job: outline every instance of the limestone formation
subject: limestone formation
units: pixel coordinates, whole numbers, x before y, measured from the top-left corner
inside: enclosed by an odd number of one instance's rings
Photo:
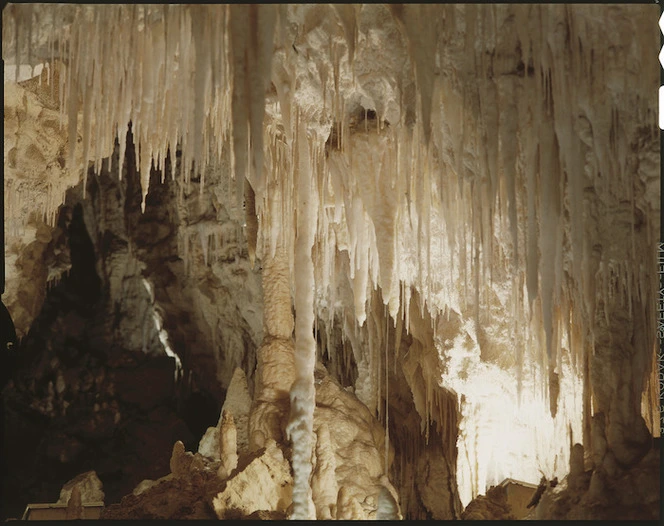
[[[141,454],[99,459],[111,485],[114,497],[168,471],[167,450],[174,441],[169,479],[135,488],[118,513],[152,518],[209,517],[229,518],[266,517],[365,519],[403,514],[408,518],[508,518],[500,483],[509,476],[536,484],[541,474],[561,483],[544,487],[532,514],[538,518],[656,518],[653,438],[659,435],[656,356],[660,172],[657,97],[657,6],[383,4],[183,5],[14,4],[3,8],[5,195],[7,288],[3,295],[29,358],[10,383],[3,403],[17,423],[36,410],[45,419],[8,432],[25,450],[16,458],[35,458],[32,468],[11,458],[10,502],[60,484],[39,476],[40,466],[57,460],[66,469],[88,458],[98,445],[123,448],[133,441],[164,452],[153,460]],[[190,439],[217,420],[200,441],[197,454],[184,450]],[[187,420],[190,430],[175,427],[175,410]],[[147,356],[160,372],[154,383]]]
[[[133,496],[138,496],[154,486],[159,482],[152,480],[148,479],[144,479],[146,480],[141,481],[132,492]]]
[[[237,452],[243,452],[248,451],[248,434],[249,430],[248,423],[252,400],[248,390],[246,376],[242,369],[237,368],[234,373],[224,401],[217,426],[208,428],[205,434],[199,444],[198,452],[207,457],[216,460],[220,460],[219,453],[219,434],[223,419],[223,415],[226,411],[233,415],[236,430]]]
[[[399,520],[403,518],[400,512],[398,502],[396,498],[394,490],[387,486],[383,485],[380,490],[377,503],[376,520]]]
[[[316,461],[322,463],[314,471],[312,489],[318,489],[318,493],[314,490],[314,501],[325,516],[336,499],[337,519],[359,518],[364,520],[375,518],[377,501],[382,485],[388,486],[394,492],[385,473],[385,434],[379,423],[355,395],[345,390],[319,365],[316,370],[316,408],[314,414],[314,427],[317,431],[319,443],[316,449]],[[320,484],[322,478],[331,478],[333,473],[336,480],[325,485]],[[338,493],[334,497],[330,494],[329,488],[339,487]],[[365,509],[360,505],[368,499],[374,502]],[[326,426],[329,431],[329,446],[327,445]],[[331,451],[334,455],[334,461],[329,455]],[[350,510],[344,510],[342,506],[347,506]],[[334,464],[334,472],[330,469]]]
[[[84,511],[81,498],[81,491],[78,485],[74,485],[67,503],[66,512],[66,520],[84,519]]]
[[[218,469],[218,476],[222,479],[226,479],[237,466],[238,461],[237,446],[237,433],[232,413],[229,410],[222,412],[222,421],[219,433],[219,449],[220,465]]]
[[[357,499],[346,487],[342,486],[339,490],[336,503],[337,515],[337,520],[361,520],[366,516],[360,503]]]
[[[548,482],[545,477],[542,477],[539,484],[530,501],[527,505],[527,508],[532,508],[537,506],[542,496],[546,490],[548,486]]]
[[[282,451],[273,440],[268,440],[265,448],[261,449],[249,464],[228,480],[223,491],[217,494],[212,501],[215,512],[220,519],[246,516],[259,511],[268,511],[285,512],[292,499],[292,480],[289,463],[284,457]]]
[[[580,490],[585,485],[587,488],[587,483],[590,479],[584,475],[586,475],[584,467],[584,449],[582,445],[577,443],[573,445],[570,457],[570,471],[568,477],[568,484],[571,490]]]
[[[262,343],[257,352],[256,380],[252,407],[249,420],[249,445],[252,450],[266,446],[267,440],[272,439],[281,443],[285,442],[284,432],[289,410],[289,392],[295,377],[294,366],[294,348],[293,333],[294,321],[291,308],[288,254],[281,248],[272,256],[266,254],[263,264],[264,320],[266,334]]]
[[[60,492],[58,503],[68,503],[74,487],[78,487],[81,501],[83,504],[96,503],[103,503],[105,497],[102,483],[95,471],[90,471],[80,474],[64,484]]]
[[[514,518],[511,512],[511,508],[507,500],[506,488],[502,486],[497,486],[489,489],[486,495],[479,496],[470,503],[465,509],[461,517],[464,520],[513,520]]]
[[[316,508],[316,517],[320,520],[330,520],[336,518],[336,509],[338,489],[336,477],[336,458],[331,444],[330,433],[327,423],[321,423],[316,431],[317,438],[315,452],[315,467],[312,476],[312,490],[314,501]]]
[[[181,441],[177,441],[173,447],[170,463],[170,472],[176,477],[182,477],[188,474],[194,460],[194,455],[190,452],[186,451],[184,445]]]

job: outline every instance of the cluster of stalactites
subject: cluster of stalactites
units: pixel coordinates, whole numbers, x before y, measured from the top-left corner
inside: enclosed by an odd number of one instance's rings
[[[344,54],[334,45],[327,51],[333,74],[332,121],[338,123],[338,147],[325,156],[321,138],[306,135],[305,110],[294,103],[296,61],[291,61],[291,77],[275,79],[281,122],[263,122],[275,42],[286,35],[288,6],[58,6],[48,9],[17,6],[3,18],[3,30],[15,36],[17,54],[24,36],[32,40],[33,27],[52,32],[52,50],[68,64],[60,78],[62,107],[69,117],[70,145],[80,131],[86,158],[100,163],[99,153],[119,135],[122,164],[125,130],[131,121],[144,198],[152,162],[160,169],[167,155],[181,148],[184,183],[193,170],[202,170],[232,135],[236,200],[243,200],[245,177],[252,183],[263,251],[285,246],[293,256],[302,227],[296,209],[303,196],[293,191],[306,149],[318,208],[306,217],[316,228],[313,246],[316,289],[330,292],[327,299],[315,298],[334,305],[334,276],[348,270],[357,322],[364,324],[369,287],[380,286],[391,317],[407,317],[411,286],[434,318],[446,308],[474,314],[478,325],[484,308],[490,315],[491,287],[506,271],[512,286],[507,304],[513,316],[519,374],[525,361],[535,361],[548,372],[551,413],[555,414],[563,332],[581,371],[588,358],[596,316],[615,297],[622,297],[627,308],[649,304],[654,277],[650,262],[640,252],[658,237],[647,225],[645,236],[635,227],[636,173],[623,138],[633,138],[644,122],[656,125],[655,111],[647,103],[657,82],[644,58],[656,44],[656,37],[638,28],[645,12],[626,18],[619,12],[584,6],[444,6],[408,4],[389,8],[405,39],[417,90],[417,123],[412,129],[405,121],[352,130],[346,121],[339,77],[352,77],[353,57],[358,55],[359,8],[334,8],[348,43]],[[597,232],[597,226],[622,196],[629,201],[631,230],[621,248],[597,252],[596,247],[614,241]],[[338,252],[348,253],[348,267],[342,269]],[[52,27],[37,20],[51,12]],[[606,45],[607,34],[616,39],[616,46]],[[82,130],[77,130],[79,109],[82,113]],[[59,15],[68,29],[60,32]],[[648,347],[655,345],[650,329]]]
[[[334,302],[333,276],[340,271],[334,248],[347,251],[357,323],[364,324],[369,287],[380,286],[396,324],[400,303],[409,295],[399,292],[414,286],[433,314],[448,306],[460,312],[474,311],[478,326],[484,309],[490,315],[491,287],[507,273],[512,284],[507,304],[513,319],[519,375],[527,361],[536,361],[547,374],[551,415],[556,416],[563,341],[579,375],[585,374],[599,315],[609,323],[611,302],[617,299],[632,317],[633,305],[647,306],[654,286],[654,254],[643,254],[657,237],[650,223],[655,212],[638,189],[642,177],[626,143],[639,137],[647,145],[656,138],[654,105],[647,103],[657,79],[639,53],[654,42],[655,33],[641,33],[618,12],[600,14],[589,7],[551,6],[468,6],[464,8],[407,5],[391,9],[407,38],[418,92],[418,125],[410,131],[401,122],[374,133],[355,130],[340,150],[329,155],[328,195],[320,205],[319,266],[318,282],[330,294],[320,301]],[[596,225],[623,207],[629,227],[620,229],[621,243]],[[615,47],[605,45],[604,26],[615,28],[617,35],[639,33],[633,45],[616,35]],[[460,37],[467,55],[462,60],[449,50]],[[441,70],[456,71],[455,76],[434,75],[438,61]],[[639,232],[637,224],[640,213],[646,215],[645,229]],[[645,353],[655,348],[652,330]],[[635,20],[648,18],[642,9]],[[644,313],[651,328],[653,315]]]
[[[194,170],[204,177],[205,169],[220,153],[232,130],[234,138],[236,201],[243,203],[245,176],[260,187],[262,165],[262,125],[266,85],[269,81],[274,29],[278,11],[274,6],[72,5],[37,6],[10,5],[3,13],[3,57],[18,64],[61,59],[67,70],[60,78],[60,107],[68,122],[69,144],[75,144],[79,136],[83,143],[83,166],[75,166],[72,148],[68,160],[70,170],[81,171],[86,179],[89,160],[94,161],[95,171],[101,170],[102,152],[110,151],[117,137],[120,149],[118,175],[122,177],[126,132],[130,123],[137,154],[144,206],[152,167],[162,171],[170,154],[172,171],[179,164],[183,181],[187,185]],[[47,41],[49,57],[33,57],[32,45]],[[181,150],[181,163],[173,163],[176,150]]]

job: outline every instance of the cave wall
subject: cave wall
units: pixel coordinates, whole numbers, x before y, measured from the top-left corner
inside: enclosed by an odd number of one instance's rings
[[[29,502],[56,502],[63,483],[84,471],[96,470],[104,484],[107,500],[117,500],[145,477],[159,476],[168,468],[169,450],[174,440],[181,439],[191,443],[194,439],[186,423],[178,416],[174,359],[162,353],[150,354],[131,348],[130,337],[125,348],[121,341],[113,340],[103,283],[97,272],[98,258],[86,227],[83,208],[73,189],[62,208],[56,232],[60,232],[71,258],[71,270],[46,292],[44,303],[19,347],[20,354],[9,383],[3,391],[3,454],[7,467],[3,474],[2,517],[19,517]]]
[[[34,301],[35,320],[16,319],[24,334],[13,379],[2,398],[6,413],[4,445],[21,444],[20,451],[5,450],[9,462],[3,513],[19,514],[27,502],[50,502],[67,479],[87,469],[97,470],[111,502],[128,493],[144,478],[158,478],[167,473],[172,444],[178,439],[194,450],[205,429],[216,422],[233,369],[243,367],[251,379],[255,365],[255,343],[260,337],[261,287],[248,263],[239,225],[230,220],[215,222],[221,229],[199,232],[200,223],[223,206],[206,194],[202,204],[195,184],[186,195],[193,196],[180,210],[177,205],[177,182],[167,179],[150,193],[145,213],[140,212],[140,189],[132,146],[127,149],[122,180],[108,168],[117,165],[118,153],[105,161],[102,173],[89,177],[84,198],[81,184],[69,190],[53,227],[34,218],[35,240],[17,249],[18,300],[7,299],[10,312],[21,312],[21,297]],[[188,235],[189,270],[179,254]],[[208,266],[204,261],[202,238],[210,245]],[[31,296],[31,287],[41,287],[42,293]],[[154,171],[155,184],[162,176]],[[28,467],[18,459],[29,458]]]

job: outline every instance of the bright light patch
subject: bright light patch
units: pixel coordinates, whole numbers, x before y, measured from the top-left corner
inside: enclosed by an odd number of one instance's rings
[[[547,478],[562,477],[569,471],[569,430],[571,425],[574,441],[581,442],[582,416],[582,382],[576,371],[564,362],[558,412],[555,418],[551,418],[548,399],[541,391],[546,377],[536,364],[530,364],[531,374],[524,376],[520,403],[515,380],[516,371],[503,369],[497,365],[481,361],[473,324],[468,321],[450,349],[445,349],[448,367],[441,384],[462,396],[460,431],[457,443],[458,449],[457,478],[461,502],[465,506],[475,497],[508,477],[537,484],[543,473]]]
[[[153,319],[155,328],[158,333],[159,339],[163,347],[166,354],[175,359],[175,381],[182,377],[182,366],[180,358],[172,349],[168,340],[168,333],[163,327],[163,321],[160,315],[154,307],[154,293],[153,288],[150,282],[143,278],[142,281],[145,288],[150,298],[151,306],[147,308],[153,308]]]

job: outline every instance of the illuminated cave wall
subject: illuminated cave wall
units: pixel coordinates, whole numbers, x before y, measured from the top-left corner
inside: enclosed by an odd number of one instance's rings
[[[433,428],[440,444],[442,480],[456,484],[462,505],[507,476],[536,483],[541,475],[563,477],[569,470],[570,442],[582,443],[598,477],[609,476],[641,460],[657,430],[655,355],[656,242],[659,238],[659,155],[655,95],[658,84],[656,9],[651,6],[280,5],[276,6],[8,6],[3,12],[3,56],[7,64],[52,64],[32,86],[5,82],[5,184],[8,225],[8,283],[5,301],[24,335],[39,308],[45,276],[62,270],[51,261],[25,300],[26,277],[16,265],[20,252],[53,221],[66,188],[88,178],[88,162],[98,171],[120,137],[117,173],[122,174],[125,151],[123,132],[131,122],[144,207],[153,164],[164,176],[177,178],[181,207],[194,184],[203,200],[219,198],[231,218],[241,224],[251,265],[283,253],[295,312],[290,427],[295,448],[297,517],[314,514],[306,475],[313,423],[314,359],[316,352],[389,431],[401,397],[414,407],[424,444]],[[225,233],[217,213],[189,228],[180,217],[178,256],[188,266],[194,245],[205,261],[216,256]],[[201,294],[192,300],[214,334],[220,313],[200,305],[219,301]],[[261,307],[244,316],[256,345],[261,341]],[[408,464],[405,438],[387,435]],[[216,373],[228,383],[233,370],[216,359]],[[452,488],[448,514],[459,512]],[[408,468],[393,464],[385,470],[393,475]],[[311,327],[315,325],[322,348],[317,350]],[[174,151],[181,153],[178,171],[172,161]],[[257,297],[241,299],[245,311]],[[207,336],[200,349],[215,347]],[[420,487],[417,498],[432,501]]]

